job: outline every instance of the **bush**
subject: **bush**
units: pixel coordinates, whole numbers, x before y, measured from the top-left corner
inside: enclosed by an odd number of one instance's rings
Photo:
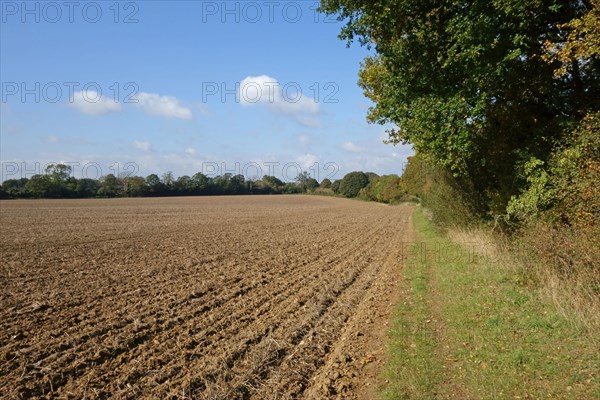
[[[369,177],[364,172],[357,171],[346,174],[340,183],[339,189],[339,193],[346,197],[352,198],[357,197],[361,189],[365,188],[369,183]]]
[[[549,274],[557,274],[561,280],[573,280],[573,285],[582,288],[587,297],[591,294],[600,297],[600,228],[600,112],[589,114],[583,121],[579,127],[570,134],[563,144],[554,151],[548,163],[534,162],[535,167],[527,171],[528,188],[518,197],[513,197],[507,211],[510,218],[520,224],[517,240],[540,264],[538,271],[543,279]]]
[[[483,211],[476,206],[483,203],[469,184],[456,178],[442,167],[436,166],[429,160],[418,154],[409,158],[401,179],[401,183],[405,192],[418,198],[423,206],[431,210],[434,222],[445,227],[470,225],[476,222]]]
[[[368,185],[360,191],[360,197],[367,200],[375,201],[385,203],[396,203],[406,199],[407,194],[401,183],[401,179],[396,175],[386,175],[372,178]]]

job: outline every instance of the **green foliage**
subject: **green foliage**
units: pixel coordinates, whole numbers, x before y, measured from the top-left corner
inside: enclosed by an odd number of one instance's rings
[[[331,188],[322,188],[320,187],[316,189],[312,193],[317,195],[326,196],[338,197],[339,195],[334,192]]]
[[[322,189],[330,189],[332,185],[332,183],[330,179],[326,178],[320,183],[319,187]]]
[[[379,175],[373,172],[365,172],[365,175],[368,177],[369,181],[370,182],[371,182],[377,178],[379,177]]]
[[[513,195],[507,207],[507,213],[509,217],[521,220],[532,220],[538,217],[541,211],[548,209],[552,201],[553,195],[552,190],[549,186],[549,176],[546,170],[543,169],[544,162],[535,158],[533,158],[524,164],[524,175],[529,185],[528,190],[518,197]]]
[[[600,97],[600,65],[595,55],[586,53],[589,60],[577,59],[569,74],[559,77],[554,76],[560,61],[549,62],[545,57],[548,42],[558,45],[564,42],[567,35],[566,23],[586,15],[587,10],[580,1],[536,0],[419,2],[412,0],[321,0],[321,11],[337,15],[347,23],[339,36],[349,42],[358,39],[361,44],[375,47],[376,54],[365,59],[360,72],[360,85],[366,94],[376,105],[369,110],[368,121],[376,123],[393,123],[399,128],[389,131],[389,144],[410,143],[417,151],[461,180],[460,186],[471,187],[481,194],[479,199],[492,215],[502,213],[511,196],[517,194],[525,182],[518,177],[521,166],[532,158],[546,162],[555,143],[562,138],[565,127],[579,120],[584,112],[598,109],[599,102],[591,100]]]
[[[186,175],[182,175],[184,176],[181,176],[175,180],[173,185],[175,191],[186,192],[188,192],[192,190],[193,186],[193,182],[191,177]]]
[[[341,182],[341,180],[337,180],[331,183],[331,189],[335,194],[339,194],[340,193],[339,190]]]
[[[145,179],[148,186],[149,193],[155,195],[159,195],[163,193],[165,188],[158,175],[154,174],[149,174]]]
[[[556,70],[556,76],[569,79],[568,75],[576,78],[582,74],[590,73],[588,68],[591,63],[597,62],[600,58],[600,0],[589,0],[585,5],[587,12],[576,18],[561,26],[567,32],[562,41],[558,43],[547,40],[545,43],[547,53],[542,56],[547,62],[560,65]],[[585,71],[580,71],[582,67]],[[586,62],[581,63],[582,59]]]
[[[361,189],[365,188],[369,183],[369,178],[364,172],[357,171],[351,172],[345,175],[343,179],[341,180],[338,191],[342,195],[350,198],[357,197]]]
[[[87,178],[83,178],[78,180],[76,186],[76,191],[77,197],[95,197],[100,187],[100,183],[96,180]]]
[[[546,165],[535,159],[525,165],[524,172],[528,184],[519,196],[512,199],[508,209],[508,216],[519,224],[514,240],[516,245],[526,250],[529,280],[548,286],[557,286],[551,281],[557,277],[569,295],[562,295],[562,302],[574,309],[582,309],[581,305],[591,304],[590,308],[597,316],[597,305],[600,301],[600,269],[597,264],[600,257],[600,145],[600,111],[587,116],[579,127],[566,137],[563,144],[556,148]]]
[[[100,179],[100,187],[98,190],[98,195],[101,197],[114,197],[122,195],[121,186],[119,179],[113,174],[108,174]]]
[[[385,175],[383,176],[378,176],[371,179],[368,185],[360,191],[360,197],[369,200],[385,203],[396,203],[406,199],[407,198],[407,194],[402,185],[400,177],[396,175]]]
[[[404,263],[399,281],[402,296],[393,315],[381,399],[513,399],[518,398],[595,399],[599,394],[597,328],[588,336],[581,323],[571,315],[566,316],[554,297],[551,301],[541,300],[534,289],[523,286],[511,255],[501,250],[495,258],[485,253],[493,244],[463,243],[463,247],[445,237],[418,211],[414,215],[415,237],[413,242],[401,244]]]
[[[50,179],[47,175],[33,175],[27,182],[25,188],[26,192],[32,197],[36,198],[49,197],[54,197],[51,189],[52,185]]]
[[[286,182],[283,187],[282,189],[282,193],[287,194],[294,194],[303,193],[302,188],[298,185],[294,183],[288,182]]]
[[[170,187],[174,184],[175,180],[173,173],[170,171],[165,172],[162,177],[162,182],[166,187]]]
[[[144,178],[142,177],[135,176],[131,177],[127,177],[122,179],[125,193],[129,196],[134,197],[139,197],[147,195],[148,191],[148,187]]]
[[[401,179],[402,188],[410,195],[417,197],[423,205],[432,211],[434,221],[443,226],[455,226],[468,225],[474,223],[477,215],[481,215],[483,210],[477,206],[481,203],[476,192],[468,186],[468,182],[462,181],[451,174],[445,169],[433,163],[422,155],[418,154],[409,158]]]
[[[28,193],[26,189],[26,185],[29,179],[25,178],[22,178],[20,179],[10,179],[3,182],[2,185],[4,191],[10,198],[14,198],[27,197]]]
[[[600,179],[600,111],[587,116],[579,127],[565,139],[564,144],[558,147],[553,153],[546,167],[542,161],[533,159],[525,164],[524,173],[527,184],[521,194],[512,198],[507,211],[508,215],[514,220],[521,222],[529,223],[541,216],[553,224],[561,223],[581,229],[594,225],[595,221],[600,221],[600,189],[598,183]]]
[[[314,191],[319,185],[318,181],[317,181],[313,178],[312,178],[308,172],[305,171],[301,173],[296,177],[296,181],[301,190],[301,191],[305,193]]]
[[[258,193],[269,194],[277,194],[282,193],[285,184],[281,180],[274,176],[265,175],[262,179],[256,182],[254,188]]]
[[[231,177],[228,187],[226,187],[226,191],[227,191],[233,194],[242,194],[246,192],[246,183],[245,178],[242,174],[238,174]]]
[[[243,175],[227,173],[221,176],[209,177],[200,172],[191,176],[185,175],[175,178],[171,172],[164,174],[162,179],[156,174],[149,175],[145,178],[138,176],[124,176],[118,177],[112,174],[103,177],[98,180],[86,178],[78,179],[70,176],[70,169],[65,169],[60,165],[50,165],[45,175],[36,175],[31,178],[9,179],[2,183],[1,198],[58,198],[121,197],[164,196],[260,194],[284,194],[301,193],[307,190],[313,190],[318,187],[318,182],[309,176],[302,187],[296,183],[285,183],[274,176],[265,176],[260,180],[247,180]]]
[[[200,172],[197,173],[192,176],[192,187],[194,192],[196,192],[200,193],[206,191],[210,186],[210,180],[207,176]]]

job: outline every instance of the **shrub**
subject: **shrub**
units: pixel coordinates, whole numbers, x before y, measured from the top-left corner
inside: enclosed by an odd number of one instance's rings
[[[401,184],[408,195],[416,196],[424,207],[428,208],[432,211],[434,222],[444,227],[470,225],[477,221],[477,216],[483,212],[476,205],[482,203],[479,195],[477,195],[469,184],[456,178],[442,167],[436,166],[432,162],[419,154],[409,158],[401,179]]]
[[[340,184],[339,189],[339,193],[346,197],[357,197],[361,189],[365,188],[369,183],[369,178],[364,172],[356,171],[355,172],[351,172],[345,175]]]

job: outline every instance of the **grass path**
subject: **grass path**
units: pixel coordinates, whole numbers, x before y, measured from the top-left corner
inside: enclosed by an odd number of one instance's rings
[[[414,216],[415,242],[403,244],[403,253],[406,259],[402,287],[402,301],[395,312],[389,339],[388,360],[383,380],[387,382],[381,390],[381,399],[600,399],[600,350],[597,342],[585,334],[584,330],[567,321],[549,304],[543,302],[532,288],[522,285],[516,269],[476,256],[476,252],[453,243],[435,230],[418,209]]]

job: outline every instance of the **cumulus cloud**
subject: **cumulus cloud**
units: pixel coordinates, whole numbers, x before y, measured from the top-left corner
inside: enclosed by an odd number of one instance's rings
[[[190,109],[182,105],[180,101],[175,97],[171,96],[161,96],[157,94],[144,92],[140,92],[134,97],[137,101],[135,105],[149,115],[160,116],[168,118],[174,118],[188,120],[192,118],[193,114]]]
[[[137,149],[140,150],[147,152],[152,151],[152,146],[150,142],[146,141],[139,141],[135,140],[137,141],[133,141],[132,146]]]
[[[306,170],[312,167],[318,162],[319,158],[315,155],[310,153],[306,153],[297,157],[296,160],[300,165],[302,168]]]
[[[96,91],[90,90],[80,91],[74,92],[70,100],[70,106],[83,114],[93,116],[104,115],[115,112],[120,112],[122,109],[121,104],[116,102],[112,99],[102,95]]]
[[[293,82],[283,85],[278,82],[275,78],[265,75],[258,76],[249,76],[241,81],[238,91],[238,96],[240,103],[244,106],[264,105],[273,111],[293,118],[303,125],[314,126],[316,123],[314,116],[320,114],[320,108],[318,103],[304,94],[299,84]]]
[[[346,142],[342,144],[342,149],[349,152],[356,153],[361,153],[366,151],[367,149],[363,147],[359,146],[352,142]]]

